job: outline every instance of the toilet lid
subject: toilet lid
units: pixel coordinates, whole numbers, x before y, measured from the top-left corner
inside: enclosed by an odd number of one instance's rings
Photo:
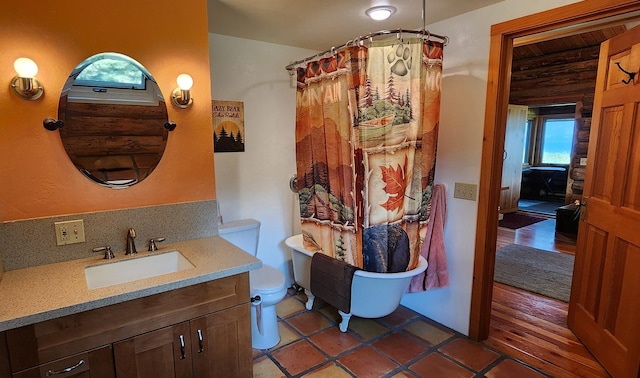
[[[261,292],[265,294],[279,291],[285,289],[285,281],[283,273],[274,267],[263,265],[260,269],[249,271],[250,277],[250,281],[251,291]]]

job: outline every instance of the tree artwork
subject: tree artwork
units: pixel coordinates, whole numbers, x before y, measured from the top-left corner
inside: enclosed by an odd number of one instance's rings
[[[243,152],[245,143],[244,120],[244,110],[242,102],[226,101],[221,101],[213,100],[212,104],[213,126],[214,136],[213,140],[214,144],[214,152]]]

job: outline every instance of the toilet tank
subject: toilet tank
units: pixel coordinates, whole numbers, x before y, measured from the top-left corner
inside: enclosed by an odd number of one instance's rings
[[[251,255],[256,256],[257,252],[259,236],[260,222],[254,219],[246,219],[229,222],[226,222],[218,227],[219,236],[223,238]]]

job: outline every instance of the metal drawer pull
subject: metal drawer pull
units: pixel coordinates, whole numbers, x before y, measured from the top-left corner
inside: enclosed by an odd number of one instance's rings
[[[76,365],[60,370],[56,371],[49,370],[46,372],[46,376],[48,377],[54,375],[62,374],[70,372],[84,364],[84,360],[81,359]]]
[[[179,359],[185,359],[186,357],[185,351],[185,347],[184,336],[182,335],[179,336],[180,342],[181,354],[181,358]]]
[[[201,329],[198,329],[197,332],[198,333],[199,347],[198,353],[202,353],[204,351],[203,344],[203,337]]]

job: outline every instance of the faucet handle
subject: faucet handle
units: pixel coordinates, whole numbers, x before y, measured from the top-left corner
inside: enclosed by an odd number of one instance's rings
[[[157,242],[161,242],[165,241],[165,238],[154,238],[149,240],[149,244],[148,251],[156,251],[158,248],[156,244]]]
[[[104,247],[100,247],[94,248],[91,250],[94,252],[100,252],[105,251],[104,259],[112,259],[115,257],[113,252],[112,251],[110,246],[102,246]]]

